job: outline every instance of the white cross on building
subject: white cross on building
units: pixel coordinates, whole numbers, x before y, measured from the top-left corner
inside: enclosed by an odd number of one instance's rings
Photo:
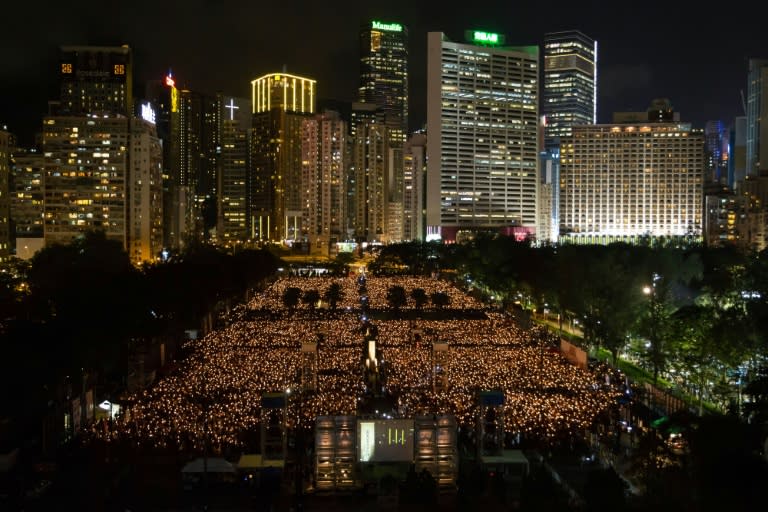
[[[230,103],[225,105],[225,108],[230,109],[230,120],[234,120],[234,111],[235,109],[239,109],[239,106],[235,106],[233,98],[230,98]]]

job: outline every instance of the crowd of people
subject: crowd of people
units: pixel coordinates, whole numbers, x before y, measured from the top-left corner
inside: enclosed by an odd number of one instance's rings
[[[364,359],[365,323],[375,322],[377,351],[386,370],[386,391],[397,405],[391,414],[406,418],[426,414],[453,414],[461,428],[472,429],[477,419],[477,393],[482,390],[502,391],[504,428],[508,434],[552,438],[584,434],[598,415],[614,405],[622,390],[621,383],[570,364],[559,352],[557,338],[542,328],[521,329],[508,314],[488,308],[482,316],[461,317],[462,310],[482,310],[484,305],[446,281],[422,277],[363,277],[356,275],[345,277],[282,277],[249,301],[231,311],[222,328],[187,343],[187,356],[172,374],[159,378],[151,387],[127,399],[125,414],[107,428],[92,429],[91,436],[129,439],[137,445],[202,450],[204,440],[212,450],[253,449],[263,419],[262,398],[266,393],[286,393],[286,428],[312,427],[317,416],[355,415],[367,390]],[[368,311],[388,309],[387,292],[393,286],[402,286],[408,294],[417,287],[429,294],[442,291],[450,297],[450,312],[445,318],[364,320],[361,305],[364,296]],[[292,287],[324,293],[333,282],[342,286],[339,314],[330,316],[297,314],[282,303],[285,290]],[[435,344],[449,347],[447,351],[435,352]],[[269,316],[252,316],[252,312],[268,312]],[[444,385],[434,386],[438,373]],[[406,308],[416,307],[410,298]]]

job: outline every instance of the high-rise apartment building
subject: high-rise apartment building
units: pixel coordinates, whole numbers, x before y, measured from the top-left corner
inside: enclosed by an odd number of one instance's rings
[[[154,123],[155,114],[146,115],[148,109],[152,109],[148,103],[144,105],[145,119],[132,118],[129,127],[128,165],[126,209],[127,213],[127,229],[126,244],[129,257],[135,262],[154,261],[163,250],[163,153],[161,141],[157,135]]]
[[[503,35],[469,30],[467,43],[452,42],[441,32],[428,33],[427,80],[427,193],[426,197],[427,239],[454,241],[465,232],[492,230],[522,238],[534,235],[537,221],[538,165],[539,151],[538,132],[538,71],[539,51],[537,46],[505,47]]]
[[[576,30],[553,32],[544,35],[543,56],[543,82],[541,106],[541,112],[545,119],[545,149],[554,150],[558,149],[560,137],[571,135],[571,126],[576,125],[597,123],[597,78],[598,46],[597,41]]]
[[[346,166],[347,125],[337,112],[327,111],[304,120],[302,127],[302,156],[303,168],[302,175],[303,211],[302,228],[304,237],[309,243],[311,252],[327,256],[332,254],[336,243],[346,241]]]
[[[768,119],[768,59],[748,59],[748,77],[746,107],[746,151],[747,167],[746,171],[748,176],[757,176],[760,170],[768,169],[768,122],[762,122]]]
[[[703,133],[693,132],[689,123],[645,123],[641,124],[608,124],[572,126],[572,135],[561,140],[560,211],[560,240],[587,243],[606,243],[618,240],[633,241],[645,236],[658,237],[702,237],[704,153]]]
[[[390,211],[389,192],[388,158],[391,154],[388,150],[388,129],[379,120],[377,114],[378,106],[356,102],[352,107],[350,154],[351,163],[349,185],[352,196],[348,204],[350,221],[350,225],[358,242],[369,242],[386,243],[390,241],[388,230],[390,226],[388,219]]]
[[[10,257],[11,251],[11,229],[10,208],[11,204],[10,187],[11,158],[13,147],[15,144],[14,136],[3,126],[0,130],[0,263],[4,262]]]
[[[162,152],[153,125],[146,120],[115,115],[48,116],[43,119],[42,148],[44,159],[43,184],[44,211],[43,220],[45,244],[67,243],[91,230],[102,230],[108,239],[119,241],[135,262],[152,260],[161,250],[162,189],[161,174]]]
[[[387,236],[390,240],[402,240],[403,210],[403,148],[408,130],[408,29],[401,24],[374,20],[363,24],[360,33],[360,80],[358,102],[378,105],[378,119],[387,129],[387,163],[387,225],[385,229]]]
[[[15,233],[15,253],[18,258],[25,259],[31,258],[35,252],[43,247],[43,172],[45,161],[43,154],[39,151],[18,149],[13,152],[12,172],[13,180],[11,203],[11,217]]]
[[[250,238],[255,240],[274,241],[297,240],[301,235],[302,202],[301,185],[302,162],[301,157],[301,128],[303,120],[316,112],[317,85],[315,80],[286,73],[271,73],[251,81],[252,127],[249,137],[249,166],[247,190],[248,216]]]
[[[404,150],[403,199],[403,229],[402,239],[407,241],[414,240],[424,241],[425,237],[425,221],[424,217],[425,197],[426,155],[427,135],[422,132],[416,132],[411,135],[406,142]]]
[[[128,45],[118,46],[61,46],[59,67],[60,85],[60,102],[58,115],[75,115],[95,113],[114,113],[129,116],[133,110],[132,90],[133,84],[133,73],[132,50]]]

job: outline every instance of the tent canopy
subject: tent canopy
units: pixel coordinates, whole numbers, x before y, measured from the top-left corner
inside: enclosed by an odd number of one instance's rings
[[[237,464],[237,468],[241,470],[271,468],[281,468],[285,465],[283,460],[277,460],[263,459],[261,454],[242,454]]]
[[[207,458],[207,466],[204,458],[198,458],[186,464],[182,469],[182,473],[202,473],[206,471],[209,473],[235,473],[236,469],[234,465],[223,458],[214,457],[214,458]]]

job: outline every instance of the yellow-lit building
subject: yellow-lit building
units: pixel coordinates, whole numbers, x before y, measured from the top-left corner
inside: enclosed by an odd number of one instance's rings
[[[302,210],[301,177],[302,170],[301,137],[303,120],[315,113],[317,88],[316,80],[285,73],[271,73],[251,81],[252,125],[249,135],[249,164],[247,195],[249,234],[251,239],[263,241],[294,241],[300,239]]]

